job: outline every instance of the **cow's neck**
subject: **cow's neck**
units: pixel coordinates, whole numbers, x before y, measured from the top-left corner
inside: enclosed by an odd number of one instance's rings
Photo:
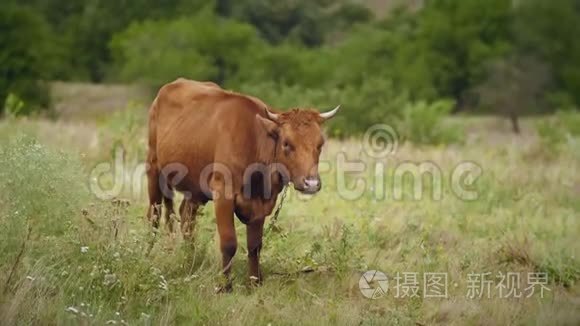
[[[269,170],[269,175],[271,176],[271,180],[272,190],[276,193],[280,192],[285,185],[284,180],[280,174],[281,173],[274,172],[275,165],[279,163],[278,158],[279,153],[277,152],[278,144],[277,145],[278,140],[274,139],[264,132],[263,134],[258,136],[257,143],[258,152],[257,155],[257,163],[263,164],[267,166]]]

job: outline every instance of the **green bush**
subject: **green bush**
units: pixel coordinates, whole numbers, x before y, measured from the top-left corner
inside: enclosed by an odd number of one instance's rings
[[[12,94],[22,100],[23,105],[17,113],[22,114],[30,113],[36,110],[47,108],[50,103],[49,94],[43,79],[49,77],[54,63],[54,55],[51,45],[53,38],[48,25],[39,13],[29,8],[12,5],[6,5],[0,11],[0,69],[0,116],[5,108],[8,95]]]
[[[120,300],[137,300],[139,309],[151,305],[158,305],[167,295],[167,285],[164,275],[168,275],[168,270],[178,270],[186,263],[184,255],[177,255],[183,263],[176,262],[173,254],[171,264],[157,263],[148,254],[147,246],[151,243],[148,228],[139,228],[139,232],[128,230],[126,224],[138,214],[136,210],[129,216],[129,201],[96,202],[90,203],[91,197],[86,183],[87,178],[79,161],[69,155],[50,150],[33,139],[26,137],[19,137],[0,144],[0,240],[0,275],[1,285],[0,299],[3,322],[15,325],[16,321],[33,325],[50,319],[57,324],[75,321],[83,323],[90,319],[96,318],[103,324],[114,317],[117,310],[138,317],[141,311],[126,310],[118,304]],[[153,314],[157,308],[148,308]],[[163,252],[160,257],[169,257]],[[193,262],[188,259],[187,266]]]
[[[105,120],[100,123],[100,135],[103,140],[102,146],[103,150],[108,149],[109,157],[115,157],[117,150],[122,149],[125,161],[134,164],[146,157],[147,144],[146,131],[148,125],[146,111],[141,104],[133,103],[129,103],[126,107],[115,112]]]
[[[371,11],[364,5],[348,0],[337,0],[333,1],[323,0],[301,0],[272,2],[267,0],[248,0],[244,1],[228,0],[220,0],[218,4],[218,11],[222,14],[252,24],[259,30],[262,37],[272,44],[280,44],[290,39],[296,42],[310,47],[319,46],[336,33],[344,30],[356,23],[369,21],[372,17]]]
[[[557,112],[555,116],[544,118],[536,123],[536,131],[540,139],[540,144],[549,151],[553,153],[560,149],[561,145],[566,142],[569,138],[576,137],[580,137],[580,114],[573,111],[561,111],[563,110]]]
[[[236,89],[251,87],[246,85],[265,84],[276,87],[295,86],[306,88],[321,89],[331,77],[327,72],[327,68],[321,58],[320,51],[305,48],[288,43],[276,47],[266,46],[259,47],[259,50],[252,54],[241,58],[239,69],[236,75],[226,82],[226,86]]]
[[[535,53],[552,67],[554,83],[558,90],[574,100],[576,104],[580,104],[580,48],[576,43],[577,36],[580,32],[580,26],[577,22],[580,16],[580,9],[576,0],[556,0],[552,1],[530,0],[522,3],[517,9],[517,15],[514,20],[515,26],[515,34],[519,47],[523,53]]]
[[[25,108],[25,104],[21,98],[16,95],[12,93],[10,93],[6,98],[3,111],[5,112],[5,114],[11,117],[15,117],[19,115],[23,112]]]
[[[566,134],[572,137],[580,137],[580,115],[577,111],[569,110],[560,110],[556,112],[556,118],[559,123]]]
[[[341,103],[340,113],[327,125],[328,133],[334,137],[345,137],[361,135],[370,127],[377,124],[387,124],[393,126],[403,139],[420,144],[458,143],[463,137],[462,131],[458,126],[450,127],[445,125],[443,119],[448,116],[454,106],[454,102],[450,100],[440,100],[429,103],[424,101],[412,102],[406,92],[399,93],[394,88],[392,82],[384,79],[374,78],[360,85],[353,85],[344,88],[330,87],[328,89],[304,88],[297,85],[291,86],[282,86],[276,83],[246,84],[242,86],[241,91],[259,97],[274,107],[283,110],[296,107],[324,110],[330,109]]]
[[[239,69],[241,63],[247,56],[259,53],[262,43],[258,37],[255,29],[250,25],[220,18],[216,16],[207,8],[195,16],[166,21],[149,21],[132,24],[129,28],[113,37],[111,45],[118,69],[117,76],[124,81],[137,81],[156,86],[183,76],[198,80],[213,80],[221,83],[234,77]]]
[[[453,101],[447,100],[439,100],[432,103],[428,103],[424,101],[406,104],[402,111],[402,116],[397,123],[397,129],[402,139],[408,141],[419,144],[435,144],[459,142],[462,138],[462,131],[456,127],[446,127],[442,120],[449,115],[454,105]]]
[[[241,91],[259,97],[274,108],[278,108],[283,110],[291,108],[315,108],[323,111],[331,109],[340,104],[341,108],[340,113],[326,125],[331,136],[338,137],[345,137],[362,134],[367,128],[379,123],[392,123],[396,117],[400,116],[402,107],[407,103],[408,99],[406,93],[399,94],[395,92],[390,81],[376,78],[361,85],[353,85],[343,88],[334,87],[322,88],[305,88],[297,85],[289,86],[284,86],[274,83],[250,84],[242,85]]]
[[[79,162],[64,154],[51,151],[33,139],[22,136],[0,145],[0,204],[0,236],[2,240],[0,244],[0,262],[12,261],[18,250],[14,250],[27,238],[28,229],[38,241],[38,247],[28,249],[34,252],[45,246],[53,246],[57,238],[74,228],[71,218],[78,215],[81,210],[81,203],[89,198],[86,185]]]

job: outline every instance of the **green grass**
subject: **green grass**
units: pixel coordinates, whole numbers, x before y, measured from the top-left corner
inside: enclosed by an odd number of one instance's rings
[[[219,270],[220,260],[212,204],[208,203],[199,219],[193,245],[163,232],[155,239],[143,217],[147,203],[144,193],[135,198],[127,186],[120,201],[99,201],[88,191],[88,173],[99,161],[112,161],[113,145],[123,145],[129,161],[137,161],[144,151],[145,130],[123,113],[99,125],[28,120],[0,121],[0,318],[3,324],[185,324],[249,324],[266,325],[307,324],[379,325],[388,324],[570,324],[580,323],[580,258],[580,144],[577,138],[570,138],[555,150],[546,149],[537,137],[482,133],[460,145],[447,147],[400,145],[396,154],[381,162],[388,164],[384,181],[387,191],[386,200],[377,200],[369,190],[357,200],[340,199],[333,171],[323,174],[323,192],[305,201],[292,190],[279,218],[280,232],[267,235],[261,257],[266,282],[259,288],[250,287],[247,275],[244,225],[237,222],[240,248],[233,263],[234,291],[230,294],[215,294],[214,289],[220,282]],[[547,272],[550,291],[541,297],[513,299],[498,298],[468,299],[467,273],[500,272]],[[394,201],[392,171],[404,161],[418,162],[431,161],[440,167],[443,177],[442,200],[433,201],[428,193],[418,202],[408,196]],[[393,298],[396,272],[447,272],[449,299]],[[449,176],[455,166],[465,160],[476,162],[484,171],[475,184],[480,197],[474,201],[462,201],[451,193]],[[357,285],[362,272],[373,268],[387,273],[391,285],[387,296],[373,301],[362,296]],[[322,156],[333,163],[338,152],[344,152],[351,161],[360,158],[370,165],[376,162],[360,154],[360,140],[330,141]],[[371,186],[370,172],[361,175]],[[411,192],[410,184],[404,182],[405,194]]]

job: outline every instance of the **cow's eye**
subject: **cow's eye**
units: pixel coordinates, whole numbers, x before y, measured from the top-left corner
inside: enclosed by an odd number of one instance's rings
[[[283,148],[285,151],[289,151],[293,150],[293,146],[287,141],[284,141],[283,144]]]

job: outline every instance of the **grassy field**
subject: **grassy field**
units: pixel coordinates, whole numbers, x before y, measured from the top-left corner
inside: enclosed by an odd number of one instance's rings
[[[143,217],[147,203],[139,167],[145,152],[144,111],[117,112],[97,122],[29,120],[0,120],[0,318],[2,324],[87,324],[281,325],[294,324],[384,325],[544,324],[573,325],[580,324],[580,240],[580,141],[573,137],[551,149],[532,133],[533,122],[524,123],[525,134],[519,137],[486,128],[474,128],[464,145],[430,147],[401,144],[389,156],[379,159],[360,154],[366,147],[361,140],[329,141],[322,155],[330,170],[323,174],[323,191],[309,199],[290,191],[275,232],[267,234],[261,259],[266,279],[262,287],[250,288],[246,271],[245,227],[237,221],[240,247],[234,262],[234,291],[230,294],[215,294],[214,289],[219,283],[220,257],[211,202],[205,207],[196,229],[194,244],[184,243],[179,234],[172,236],[163,231],[155,238]],[[117,148],[123,148],[123,180],[115,183],[112,177],[96,175],[103,188],[121,186],[116,200],[100,200],[90,191],[99,163],[113,163]],[[424,198],[416,200],[410,178],[395,182],[402,163],[429,163],[441,172],[441,185],[428,180],[420,187]],[[336,162],[339,155],[366,163],[366,171],[345,178],[350,190],[357,180],[364,183],[364,191],[353,199],[346,198]],[[364,297],[359,289],[359,279],[366,270],[380,270],[388,276],[388,293],[374,300]],[[463,200],[453,189],[452,173],[468,161],[482,168],[482,175],[461,183],[478,196],[475,200]],[[447,278],[447,298],[426,298],[424,273],[444,273]],[[502,298],[499,275],[510,271],[522,277],[515,288],[525,293],[521,298]],[[538,289],[529,299],[524,291],[529,285],[528,273],[545,273],[548,278],[542,299]],[[473,299],[473,275],[490,272],[491,290]],[[414,280],[397,280],[397,275],[417,276],[417,297],[403,297],[404,290],[415,291]],[[385,166],[383,177],[375,178],[375,167]],[[384,184],[384,198],[376,194]],[[480,125],[478,118],[472,118],[471,125]],[[441,197],[433,199],[439,188]]]

